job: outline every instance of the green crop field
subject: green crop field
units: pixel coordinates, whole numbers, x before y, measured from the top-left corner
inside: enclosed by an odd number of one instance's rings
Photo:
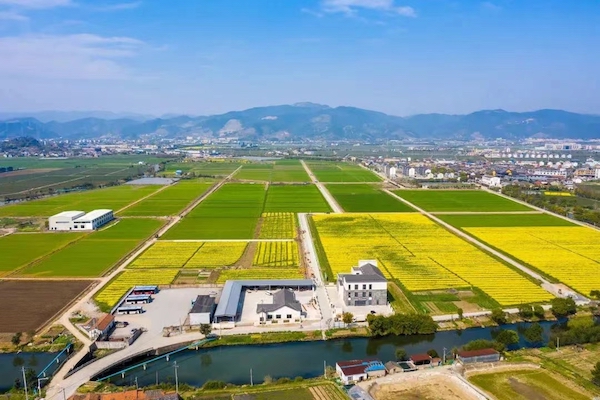
[[[465,227],[508,227],[531,226],[576,226],[569,221],[546,214],[491,214],[483,215],[479,214],[463,215],[438,215],[437,217],[453,226],[460,228]]]
[[[576,384],[565,384],[563,379],[543,369],[523,369],[495,373],[479,374],[469,377],[470,381],[484,390],[492,394],[499,400],[532,399],[563,400],[563,399],[578,400],[590,399],[592,395],[583,389],[575,390]]]
[[[396,194],[426,211],[435,212],[452,212],[456,211],[467,212],[491,212],[514,211],[532,211],[529,207],[499,196],[484,191],[474,190],[395,190]]]
[[[270,185],[267,194],[264,212],[330,212],[331,210],[328,204],[316,186],[312,184],[308,185]]]
[[[111,209],[116,211],[152,193],[161,187],[156,185],[148,186],[124,185],[102,189],[72,193],[0,207],[0,217],[9,216],[50,216],[64,211],[73,210],[90,211],[94,209]]]
[[[111,268],[138,245],[161,227],[165,221],[150,219],[125,219],[105,229],[92,233],[31,265],[21,271],[18,275],[38,277],[95,277],[101,275]]]
[[[274,163],[245,164],[239,172],[235,175],[235,179],[244,180],[276,182],[310,182],[310,178],[298,160],[281,160]]]
[[[253,239],[256,227],[263,210],[267,190],[263,184],[226,184],[206,199],[190,212],[187,216],[164,235],[162,239]]]
[[[69,243],[78,239],[86,234],[81,233],[49,233],[45,234],[14,234],[6,236],[0,238],[0,253],[1,257],[0,268],[0,277],[17,269],[23,267],[37,259],[61,248]]]
[[[185,180],[177,183],[146,199],[124,210],[120,215],[127,216],[164,216],[175,215],[182,211],[187,205],[191,203],[209,189],[214,184],[192,180]]]
[[[174,176],[176,171],[179,170],[186,174],[192,175],[198,177],[223,177],[229,175],[243,164],[237,162],[221,161],[210,162],[204,161],[189,161],[187,162],[168,163],[161,175],[170,177]]]
[[[378,182],[383,180],[374,173],[354,164],[339,162],[322,162],[308,161],[307,164],[318,180],[322,182]]]
[[[336,200],[341,207],[347,212],[414,212],[414,210],[402,202],[384,192],[376,185],[364,184],[353,184],[343,185],[333,184],[326,186],[328,190]]]

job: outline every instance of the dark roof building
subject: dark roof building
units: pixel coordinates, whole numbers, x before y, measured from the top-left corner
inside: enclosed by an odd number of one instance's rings
[[[273,304],[261,304],[257,305],[257,313],[266,313],[273,312],[282,308],[283,307],[288,307],[296,311],[301,312],[302,308],[300,302],[296,300],[295,295],[293,291],[288,289],[282,289],[274,293],[273,298]]]
[[[425,354],[419,354],[411,355],[410,357],[410,361],[411,361],[416,365],[421,365],[430,364],[432,360],[432,358],[429,354],[423,353]]]
[[[343,279],[348,283],[378,282],[388,282],[378,267],[370,263],[366,263],[358,267],[354,267],[351,274],[340,274],[339,276]]]
[[[485,349],[466,351],[459,351],[457,355],[457,359],[464,364],[480,362],[496,362],[500,360],[500,353],[494,349],[490,348]]]
[[[207,295],[198,295],[191,309],[190,314],[205,313],[212,313],[215,306],[215,298]]]

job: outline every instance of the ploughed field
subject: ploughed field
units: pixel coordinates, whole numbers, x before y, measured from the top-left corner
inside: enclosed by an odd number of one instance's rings
[[[30,280],[26,281],[0,281],[0,333],[10,333],[36,331],[51,320],[55,315],[88,288],[92,282],[83,280],[59,281]]]
[[[394,193],[426,211],[431,212],[506,212],[533,211],[529,207],[497,195],[480,190],[431,190],[396,190]]]
[[[345,212],[415,212],[412,208],[383,191],[379,186],[368,184],[329,184],[327,189],[335,199]]]
[[[552,299],[551,295],[524,276],[438,225],[423,215],[412,213],[401,214],[345,214],[317,215],[313,216],[319,243],[322,248],[321,263],[326,268],[330,280],[339,273],[348,273],[358,260],[377,260],[380,268],[385,276],[396,281],[409,292],[413,292],[448,289],[477,288],[501,305],[514,305],[525,303],[546,301]]]

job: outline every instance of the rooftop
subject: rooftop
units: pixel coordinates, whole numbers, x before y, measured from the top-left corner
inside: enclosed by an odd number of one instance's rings
[[[212,313],[215,305],[215,300],[213,297],[206,295],[198,295],[191,308],[190,313]]]
[[[266,313],[275,311],[285,306],[301,313],[302,309],[300,302],[296,300],[294,292],[288,289],[282,289],[274,293],[273,298],[273,304],[261,304],[257,305],[257,313]]]
[[[496,350],[491,348],[487,348],[487,349],[474,350],[466,351],[460,351],[458,352],[458,356],[462,358],[466,358],[491,355],[500,354]]]
[[[387,281],[382,272],[373,264],[368,263],[356,268],[353,268],[353,272],[357,272],[358,273],[344,274],[338,275],[347,282],[357,283],[368,282],[387,282]]]
[[[107,314],[97,323],[96,328],[97,329],[101,331],[103,331],[114,321],[115,317],[111,314]]]
[[[429,354],[423,353],[425,354],[419,354],[411,355],[410,358],[411,361],[416,362],[431,361],[432,359],[432,358]]]
[[[72,218],[72,219],[80,217],[81,215],[85,215],[85,212],[83,211],[64,211],[62,212],[52,216],[51,218],[62,217]]]
[[[102,216],[108,213],[113,211],[109,209],[98,209],[90,212],[76,219],[76,222],[83,222],[90,221],[94,219]]]

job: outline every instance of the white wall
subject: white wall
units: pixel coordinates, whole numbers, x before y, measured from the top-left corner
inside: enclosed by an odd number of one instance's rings
[[[190,325],[210,324],[211,323],[210,318],[210,313],[191,313],[189,314],[190,318]]]
[[[262,312],[257,314],[258,319],[265,318],[266,321],[273,320],[281,321],[286,320],[290,320],[291,322],[296,319],[301,319],[301,313],[291,308],[284,306],[277,310],[272,312],[266,313]],[[271,319],[268,319],[268,316],[271,316]],[[291,315],[291,318],[287,317]]]

